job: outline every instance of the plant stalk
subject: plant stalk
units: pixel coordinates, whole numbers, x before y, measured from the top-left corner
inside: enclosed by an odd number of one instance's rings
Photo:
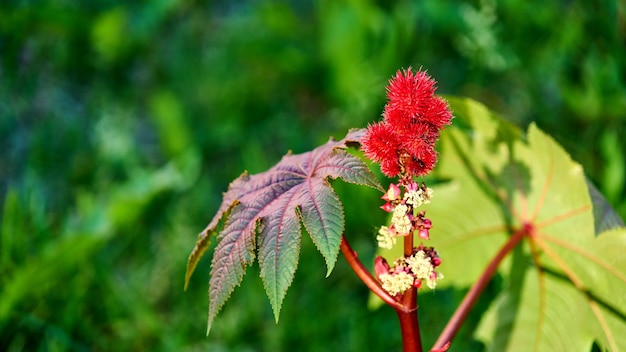
[[[403,352],[422,351],[422,344],[419,329],[419,325],[417,311],[417,287],[411,287],[402,294],[402,305],[409,310],[407,311],[402,311],[396,310],[400,324],[402,334]],[[409,256],[413,254],[413,235],[404,236],[404,255]]]
[[[450,319],[437,340],[433,346],[432,350],[441,349],[454,338],[472,308],[497,270],[500,264],[509,252],[511,252],[524,237],[532,233],[532,226],[525,225],[514,233],[502,247],[486,268],[478,280],[467,293],[463,300]]]
[[[364,266],[358,258],[357,254],[350,246],[345,236],[343,236],[340,244],[340,248],[347,262],[356,274],[371,291],[379,297],[387,304],[393,307],[396,311],[408,313],[411,311],[397,301],[384,290],[380,284]]]
[[[345,236],[342,236],[340,247],[342,253],[353,270],[370,290],[396,311],[400,323],[403,347],[403,352],[422,352],[422,344],[419,329],[417,310],[417,288],[412,287],[403,293],[400,303],[386,292],[379,283],[363,265],[358,258],[357,254],[350,246]],[[409,256],[413,254],[413,236],[406,236],[404,239],[404,255]]]

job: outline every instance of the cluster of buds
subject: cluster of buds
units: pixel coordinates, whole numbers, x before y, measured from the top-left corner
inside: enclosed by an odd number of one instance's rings
[[[407,183],[390,184],[387,192],[381,197],[386,203],[380,208],[392,214],[390,226],[382,226],[377,237],[379,247],[390,249],[395,245],[397,237],[412,236],[417,233],[419,239],[430,240],[429,230],[433,227],[431,220],[425,217],[425,211],[418,211],[417,207],[423,204],[428,204],[433,194],[432,190],[423,183],[419,184],[414,181]],[[441,263],[438,253],[433,247],[426,247],[421,243],[413,252],[410,256],[406,256],[396,259],[391,267],[383,257],[377,257],[375,263],[375,271],[383,289],[393,296],[400,294],[411,287],[421,288],[424,281],[426,286],[432,289],[436,287],[437,280],[442,279],[443,275],[435,270]]]
[[[375,263],[375,271],[383,287],[390,295],[394,296],[402,293],[411,287],[421,288],[424,282],[428,287],[432,289],[436,287],[437,280],[443,278],[443,275],[435,270],[441,263],[441,261],[436,250],[432,247],[426,247],[422,245],[414,249],[412,255],[403,257],[396,260],[391,267],[383,257],[377,257]]]
[[[424,211],[417,212],[416,208],[423,204],[428,204],[432,196],[432,190],[423,183],[421,185],[413,181],[405,185],[390,184],[388,191],[381,198],[387,202],[381,208],[387,212],[392,213],[392,217],[390,226],[382,226],[377,237],[379,247],[384,248],[391,249],[396,242],[396,238],[414,234],[417,230],[419,238],[426,240],[430,239],[429,231],[432,226],[432,222],[426,218]],[[405,188],[404,195],[400,187]]]

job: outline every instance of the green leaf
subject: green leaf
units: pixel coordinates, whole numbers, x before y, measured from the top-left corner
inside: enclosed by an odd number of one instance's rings
[[[624,311],[626,300],[624,294],[626,257],[622,256],[626,244],[626,230],[622,228],[608,231],[597,238],[589,238],[584,248],[547,236],[543,266],[527,268],[523,274],[513,275],[510,280],[510,287],[502,293],[486,313],[476,334],[485,341],[491,341],[490,351],[589,351],[594,340],[605,350],[616,351],[623,350],[626,345],[626,338],[623,333],[626,327]],[[551,257],[557,258],[557,263]]]
[[[253,263],[256,249],[258,251],[261,276],[277,321],[281,305],[287,289],[293,280],[299,257],[302,222],[327,263],[327,275],[331,272],[335,264],[344,227],[344,216],[341,202],[330,186],[328,178],[340,178],[347,182],[373,187],[382,191],[381,186],[364,162],[344,150],[347,146],[360,140],[364,130],[353,130],[341,141],[330,141],[308,153],[284,156],[280,162],[265,172],[255,175],[244,174],[232,182],[215,217],[200,235],[196,245],[189,257],[186,278],[187,283],[200,258],[208,247],[210,235],[217,231],[218,224],[223,220],[224,226],[217,238],[217,245],[213,256],[209,292],[209,307],[208,332],[220,309],[225,303],[236,286],[240,284],[247,267]]]
[[[504,279],[505,288],[487,312],[477,334],[495,351],[588,351],[593,341],[610,350],[626,349],[626,340],[621,333],[626,327],[624,316],[626,281],[621,273],[626,272],[626,260],[617,248],[625,248],[626,236],[618,234],[595,236],[593,208],[583,170],[556,142],[531,124],[525,138],[517,136],[509,124],[490,113],[482,106],[469,100],[452,99],[451,105],[456,114],[469,128],[451,129],[443,138],[439,175],[454,180],[436,190],[436,197],[428,212],[439,232],[433,231],[434,242],[447,264],[441,267],[449,284],[466,286],[477,277],[510,234],[524,226],[532,228],[533,236],[527,238],[525,245],[513,252],[507,263],[499,271]]]

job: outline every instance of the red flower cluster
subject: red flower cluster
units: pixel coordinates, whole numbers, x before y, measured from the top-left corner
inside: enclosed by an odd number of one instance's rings
[[[424,175],[432,171],[437,160],[437,154],[434,148],[434,143],[438,140],[440,131],[445,125],[449,125],[453,117],[446,101],[434,95],[436,87],[435,81],[425,72],[420,70],[414,73],[410,69],[402,71],[397,71],[396,76],[391,79],[387,88],[388,102],[383,113],[383,120],[368,126],[367,132],[361,142],[366,156],[380,164],[382,172],[389,177],[399,176],[408,178]]]

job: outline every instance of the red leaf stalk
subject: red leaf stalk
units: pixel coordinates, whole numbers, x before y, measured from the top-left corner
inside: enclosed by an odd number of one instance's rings
[[[380,284],[363,265],[358,258],[356,253],[350,246],[344,235],[341,240],[340,248],[349,265],[357,275],[371,291],[383,300],[387,304],[394,308],[398,316],[402,332],[403,350],[405,352],[422,351],[422,347],[417,316],[417,289],[414,287],[406,291],[403,295],[402,302],[398,302],[383,289]],[[412,253],[413,240],[411,236],[405,236],[405,252]],[[410,250],[407,250],[407,245],[409,245]]]
[[[478,280],[467,293],[463,300],[450,319],[437,340],[433,346],[433,350],[444,348],[444,346],[452,341],[467,316],[481,294],[497,270],[500,264],[507,254],[511,252],[520,242],[523,238],[531,233],[533,229],[528,226],[525,226],[516,231],[502,247],[486,268]]]
[[[383,289],[380,284],[363,265],[358,258],[356,252],[352,249],[344,236],[343,236],[340,244],[340,248],[349,265],[365,285],[375,294],[379,297],[387,304],[393,307],[396,311],[409,313],[411,311],[398,302]]]

